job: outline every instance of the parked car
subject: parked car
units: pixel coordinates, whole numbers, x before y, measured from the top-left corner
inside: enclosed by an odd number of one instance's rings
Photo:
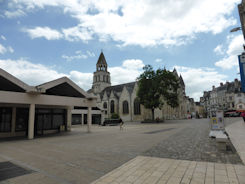
[[[234,111],[229,111],[225,112],[224,117],[240,117],[241,116],[241,112],[233,110]]]

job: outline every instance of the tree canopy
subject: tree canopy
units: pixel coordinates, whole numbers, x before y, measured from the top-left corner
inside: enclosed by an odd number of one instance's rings
[[[143,67],[144,72],[137,78],[138,84],[139,87],[137,92],[137,96],[139,99],[140,103],[144,105],[144,107],[152,110],[152,118],[154,121],[154,110],[155,108],[159,108],[161,109],[164,103],[164,101],[169,105],[172,107],[176,107],[179,105],[178,102],[178,92],[179,82],[175,75],[172,72],[165,69],[161,69],[153,70],[152,66],[151,65],[147,65]]]

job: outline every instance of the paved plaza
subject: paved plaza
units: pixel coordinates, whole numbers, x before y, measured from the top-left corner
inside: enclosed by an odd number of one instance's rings
[[[0,162],[10,162],[27,170],[30,173],[24,175],[0,181],[1,184],[14,184],[43,183],[86,184],[98,180],[98,183],[132,183],[138,181],[139,184],[145,176],[145,183],[154,183],[151,179],[155,177],[154,182],[169,182],[169,183],[189,181],[202,182],[206,181],[219,183],[221,179],[210,177],[203,180],[199,178],[204,178],[214,171],[216,167],[219,168],[216,174],[225,175],[226,173],[225,181],[235,183],[242,182],[245,177],[243,170],[244,167],[237,153],[232,150],[221,154],[215,147],[213,140],[208,139],[206,134],[208,131],[208,119],[194,120],[171,121],[161,124],[140,124],[134,123],[126,124],[123,131],[119,131],[119,126],[109,126],[105,127],[97,126],[93,126],[93,133],[86,133],[86,127],[74,126],[71,132],[66,132],[59,134],[37,138],[33,140],[27,140],[23,139],[5,140],[0,141]],[[113,175],[113,181],[110,179]],[[202,145],[205,149],[201,149]],[[144,169],[148,171],[143,172]]]
[[[237,184],[241,184],[245,183],[245,166],[240,165],[224,164],[208,162],[201,162],[181,160],[168,159],[152,157],[147,157],[139,156],[104,176],[98,180],[95,181],[91,184],[133,184],[197,184]]]

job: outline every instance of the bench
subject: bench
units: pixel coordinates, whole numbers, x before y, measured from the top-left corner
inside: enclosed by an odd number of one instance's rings
[[[216,135],[216,141],[218,145],[218,149],[222,151],[226,151],[226,146],[228,142],[228,138],[226,134],[222,131],[218,131],[218,133]]]

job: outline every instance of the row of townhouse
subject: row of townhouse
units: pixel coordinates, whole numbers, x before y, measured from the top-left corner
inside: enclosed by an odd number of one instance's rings
[[[211,91],[204,91],[203,95],[200,99],[200,103],[204,108],[205,114],[207,117],[211,117],[215,114],[217,110],[225,110],[223,111],[236,110],[241,111],[245,110],[245,96],[243,92],[241,90],[241,82],[237,79],[236,79],[232,82],[226,82],[225,84],[221,83],[218,87],[213,86]]]

